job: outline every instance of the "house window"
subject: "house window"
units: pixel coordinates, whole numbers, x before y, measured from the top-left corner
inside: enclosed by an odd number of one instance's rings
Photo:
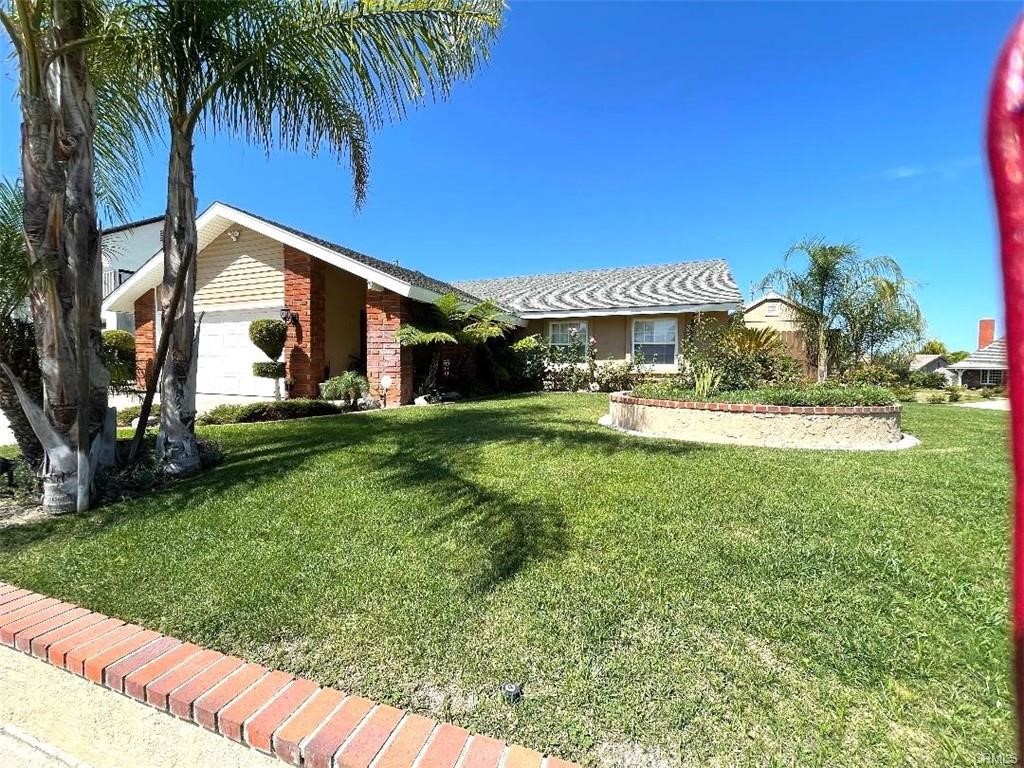
[[[677,336],[677,321],[673,317],[663,319],[652,319],[634,320],[633,325],[632,352],[634,359],[642,359],[645,364],[664,365],[674,365],[676,361],[676,355],[678,347]]]
[[[588,338],[588,327],[586,321],[577,321],[552,321],[549,325],[549,341],[552,346],[569,346],[575,343],[581,343],[585,344]]]
[[[780,314],[780,304],[777,302],[769,302],[766,307],[765,316],[768,317],[778,317]]]
[[[1002,386],[1005,382],[1005,371],[1001,370],[996,370],[988,369],[986,370],[982,370],[980,379],[982,386]]]

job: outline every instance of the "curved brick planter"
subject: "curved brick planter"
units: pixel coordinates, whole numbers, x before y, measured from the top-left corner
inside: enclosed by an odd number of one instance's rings
[[[904,448],[916,444],[916,440],[902,434],[900,424],[901,406],[816,407],[680,401],[637,398],[624,391],[610,394],[610,413],[601,420],[603,424],[634,434],[699,442],[723,443],[790,448],[871,450]]]

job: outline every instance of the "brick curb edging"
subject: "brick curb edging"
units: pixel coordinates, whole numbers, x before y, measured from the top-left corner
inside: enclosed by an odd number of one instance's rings
[[[901,411],[901,405],[869,406],[788,406],[742,403],[667,400],[635,397],[626,392],[615,392],[608,395],[611,401],[626,404],[681,409],[767,414],[828,415],[887,415]]]
[[[484,736],[470,734],[467,730],[327,687],[189,643],[0,581],[0,642],[122,694],[295,765],[316,768],[466,768],[579,768],[575,764]]]

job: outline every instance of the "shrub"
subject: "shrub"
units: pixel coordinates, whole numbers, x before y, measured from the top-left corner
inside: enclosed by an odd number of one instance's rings
[[[944,389],[948,384],[948,380],[942,373],[936,372],[926,372],[916,371],[910,374],[910,382],[912,386],[928,389]]]
[[[321,387],[322,396],[327,400],[344,400],[353,405],[369,387],[367,379],[363,376],[353,371],[347,371],[340,375],[329,379]]]
[[[762,404],[767,405],[812,406],[873,406],[892,405],[897,401],[892,392],[880,387],[869,385],[840,386],[831,384],[778,387],[714,392],[703,398],[697,396],[693,389],[664,381],[642,384],[633,391],[638,397],[676,400]]]
[[[262,351],[270,360],[275,361],[281,356],[287,336],[287,324],[281,319],[260,319],[252,322],[249,327],[249,337],[253,344]]]
[[[945,390],[948,395],[949,402],[958,402],[962,400],[963,394],[965,387],[952,384],[947,386]]]
[[[198,418],[197,423],[207,425],[276,421],[335,414],[342,412],[336,405],[322,400],[298,399],[271,401],[248,404],[225,404],[217,406]]]
[[[929,394],[927,398],[927,402],[933,404],[939,404],[947,402],[947,398],[945,393],[941,392],[934,392]]]
[[[133,421],[140,416],[142,406],[134,405],[117,409],[117,414],[116,421],[118,426],[127,427],[131,426]],[[156,413],[159,409],[159,405],[155,402],[152,407]]]
[[[645,377],[640,363],[628,361],[608,361],[603,363],[598,363],[595,370],[595,382],[598,390],[608,392],[630,390],[639,384]]]
[[[134,336],[129,332],[122,330],[107,330],[102,332],[101,358],[111,377],[110,387],[116,392],[127,392],[136,390],[136,357]]]
[[[285,378],[285,362],[256,362],[252,364],[253,375],[257,377],[275,379]]]
[[[980,393],[983,398],[988,399],[999,397],[1004,397],[1006,394],[1006,387],[995,387],[989,386],[981,388]]]
[[[844,383],[851,384],[863,384],[887,387],[892,387],[900,384],[900,377],[898,373],[888,366],[878,363],[863,363],[844,372],[839,379]]]
[[[913,388],[902,386],[890,388],[893,394],[900,402],[916,402],[916,397]]]
[[[729,390],[751,389],[764,386],[796,384],[803,378],[800,364],[789,356],[778,333],[769,329],[752,329],[743,325],[742,314],[736,313],[724,324],[699,316],[689,328],[679,350],[681,383],[690,388],[695,384],[695,376],[701,369],[710,368],[721,373],[721,388]]]

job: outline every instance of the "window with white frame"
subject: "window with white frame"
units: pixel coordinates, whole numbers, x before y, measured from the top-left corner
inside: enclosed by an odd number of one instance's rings
[[[677,330],[677,322],[675,318],[660,318],[658,319],[638,319],[633,321],[632,355],[634,359],[642,359],[645,364],[662,365],[674,365],[676,361],[676,355],[678,347]]]
[[[1002,386],[1005,382],[1005,371],[1001,370],[986,369],[981,371],[980,381],[983,386]]]
[[[779,302],[769,301],[766,307],[765,316],[768,317],[780,317],[780,306]]]
[[[588,337],[587,321],[573,320],[571,321],[551,321],[549,325],[549,343],[553,346],[568,346],[578,343],[586,344]]]

